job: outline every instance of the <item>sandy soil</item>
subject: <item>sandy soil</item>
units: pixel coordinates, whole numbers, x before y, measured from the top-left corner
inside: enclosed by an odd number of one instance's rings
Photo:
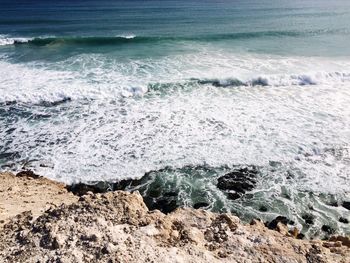
[[[17,177],[10,173],[2,173],[0,176],[0,226],[10,218],[25,211],[31,211],[34,217],[37,217],[50,207],[60,205],[63,203],[68,204],[75,202],[78,198],[65,189],[65,185],[60,183],[49,180],[43,177],[33,178],[33,175],[29,173],[22,173],[22,176]]]

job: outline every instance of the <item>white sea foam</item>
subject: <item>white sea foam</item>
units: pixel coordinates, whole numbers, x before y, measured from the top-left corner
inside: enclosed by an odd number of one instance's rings
[[[16,131],[9,135],[3,129],[0,134],[8,142],[6,152],[21,152],[21,159],[38,160],[29,163],[41,172],[63,181],[115,180],[130,177],[141,177],[144,172],[161,168],[168,165],[179,167],[189,164],[195,165],[204,163],[213,166],[244,164],[267,165],[271,160],[282,162],[302,171],[308,176],[300,179],[299,188],[312,188],[324,191],[344,191],[347,179],[339,175],[350,171],[343,161],[329,156],[325,160],[321,155],[315,154],[315,160],[303,157],[333,147],[346,147],[350,135],[349,84],[350,63],[346,60],[331,60],[316,58],[290,58],[259,56],[229,56],[225,54],[205,53],[207,54],[175,56],[153,60],[141,60],[124,63],[117,63],[100,55],[81,55],[53,65],[46,63],[15,64],[0,61],[0,102],[15,101],[21,103],[39,104],[43,102],[59,102],[71,98],[71,103],[62,111],[57,112],[45,107],[29,107],[31,116],[49,116],[34,125],[21,115],[15,125]],[[182,91],[177,83],[190,83],[194,79],[218,79],[224,87],[219,88],[211,84],[195,85]],[[244,86],[226,87],[224,82],[233,77],[249,84],[260,77],[261,85],[249,87]],[[158,94],[149,89],[149,83],[173,83],[171,91]],[[51,170],[39,166],[43,163],[50,163]],[[3,127],[11,128],[11,124],[2,123]],[[329,190],[328,183],[333,183],[334,187]]]
[[[128,39],[133,39],[137,36],[133,34],[123,34],[121,35],[117,35],[117,37]]]
[[[3,36],[5,35],[0,35],[0,46],[11,45],[15,44],[16,43],[26,43],[32,40],[34,38],[22,38],[18,37],[18,38]]]
[[[300,58],[221,54],[217,52],[203,52],[205,53],[121,62],[99,55],[80,55],[61,62],[43,63],[12,64],[4,58],[0,62],[0,102],[16,101],[17,104],[1,104],[0,135],[3,139],[2,152],[14,154],[14,163],[20,167],[25,164],[39,173],[67,183],[81,181],[116,180],[141,177],[146,172],[170,166],[179,168],[189,165],[205,165],[213,167],[230,166],[246,164],[269,168],[271,161],[282,165],[273,174],[267,175],[257,188],[257,193],[274,207],[278,207],[282,203],[287,204],[281,213],[291,216],[300,215],[310,204],[317,205],[316,197],[303,196],[306,190],[316,193],[345,195],[348,191],[350,168],[349,144],[350,132],[350,59]],[[285,193],[292,197],[292,202],[281,196]],[[291,171],[293,179],[287,179],[286,173]],[[328,214],[320,214],[318,218],[328,218]],[[237,79],[245,85],[238,85]]]
[[[13,101],[28,103],[39,103],[43,101],[52,101],[61,100],[63,96],[74,99],[115,99],[120,97],[141,96],[150,91],[149,86],[155,84],[170,84],[176,90],[178,84],[186,85],[193,84],[193,79],[197,79],[201,83],[214,86],[231,87],[240,86],[238,82],[242,83],[242,86],[253,86],[286,87],[314,85],[327,85],[331,87],[350,81],[350,62],[343,60],[334,61],[323,59],[290,58],[259,56],[229,56],[222,54],[212,53],[201,55],[188,55],[168,57],[156,60],[137,60],[125,63],[117,63],[100,55],[80,55],[55,64],[45,63],[14,64],[4,61],[0,61],[0,102]]]

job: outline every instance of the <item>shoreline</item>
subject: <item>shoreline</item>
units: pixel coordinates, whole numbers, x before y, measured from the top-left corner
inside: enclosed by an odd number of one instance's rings
[[[297,239],[298,231],[290,232],[282,221],[275,221],[274,230],[268,228],[260,220],[254,220],[249,224],[242,224],[238,217],[228,214],[221,214],[193,208],[177,208],[173,211],[165,214],[157,210],[149,210],[138,192],[115,191],[104,193],[94,193],[87,191],[79,197],[68,191],[66,185],[29,173],[23,172],[16,175],[9,173],[0,173],[1,182],[0,187],[0,262],[7,262],[177,262],[324,262],[341,262],[345,263],[350,261],[350,237],[334,236],[327,240],[305,240]]]

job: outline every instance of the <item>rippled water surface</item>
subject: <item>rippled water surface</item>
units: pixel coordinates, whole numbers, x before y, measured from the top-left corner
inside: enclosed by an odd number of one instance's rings
[[[191,206],[198,202],[208,202],[212,211],[231,211],[245,218],[259,217],[269,220],[279,214],[286,215],[313,235],[326,223],[341,232],[350,232],[349,225],[338,222],[340,217],[350,218],[349,211],[340,205],[350,198],[350,18],[350,3],[346,1],[254,1],[140,1],[61,1],[51,3],[47,1],[1,1],[0,10],[0,151],[0,165],[2,170],[32,169],[41,174],[66,183],[104,181],[113,182],[128,178],[140,178],[146,173],[152,172],[142,191],[161,186],[163,192],[178,192],[177,204]],[[239,200],[230,200],[216,186],[218,178],[238,167],[253,166],[259,170],[257,186]],[[313,214],[317,219],[314,226],[306,225],[305,214]]]

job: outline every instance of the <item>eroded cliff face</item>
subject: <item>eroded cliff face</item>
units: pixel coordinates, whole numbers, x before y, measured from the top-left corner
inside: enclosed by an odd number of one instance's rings
[[[102,194],[88,193],[78,199],[71,198],[69,203],[55,204],[37,216],[30,211],[24,212],[8,219],[0,231],[0,262],[163,262],[306,262],[313,262],[317,263],[328,262],[350,262],[350,239],[345,237],[334,237],[328,241],[310,241],[296,239],[282,223],[277,223],[276,231],[266,228],[262,222],[255,220],[249,225],[242,224],[238,218],[229,214],[217,214],[201,210],[186,208],[180,208],[166,215],[157,210],[149,211],[139,194],[119,191]],[[27,180],[26,185],[33,183],[38,179],[21,178]],[[49,186],[47,191],[58,190]],[[59,194],[71,196],[67,191]],[[48,203],[51,197],[48,192]]]

